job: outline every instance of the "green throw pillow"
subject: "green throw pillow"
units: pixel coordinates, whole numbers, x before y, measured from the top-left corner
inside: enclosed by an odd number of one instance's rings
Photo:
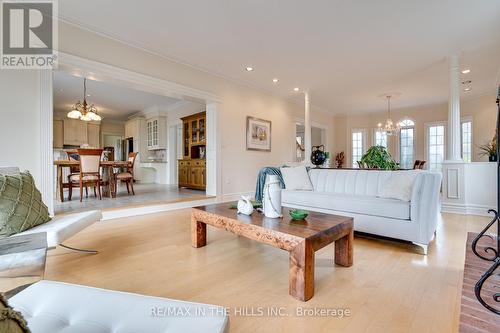
[[[25,320],[20,312],[14,311],[8,304],[5,298],[0,293],[0,333],[30,333],[30,331]]]
[[[41,224],[48,222],[50,219],[47,207],[42,201],[41,194],[36,187],[32,175],[28,172],[21,172],[14,175],[4,175],[0,174],[0,239],[29,229]]]

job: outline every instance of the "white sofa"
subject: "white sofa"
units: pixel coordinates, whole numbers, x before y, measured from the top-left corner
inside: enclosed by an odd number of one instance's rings
[[[223,307],[175,300],[115,291],[45,280],[34,284],[9,299],[9,303],[16,311],[20,311],[26,319],[32,333],[127,333],[131,332],[152,333],[219,333],[228,332],[229,326],[229,319]]]
[[[94,253],[98,251],[77,249],[61,244],[66,240],[87,227],[101,220],[102,218],[102,213],[98,210],[91,210],[93,211],[88,211],[57,216],[52,218],[52,220],[46,223],[17,234],[13,236],[17,236],[35,233],[46,233],[47,237],[47,248],[54,248],[59,245],[68,249],[78,251]],[[0,174],[14,174],[20,171],[18,167],[0,167]]]
[[[440,198],[441,174],[419,170],[414,182],[410,201],[382,198],[379,195],[384,184],[391,177],[400,172],[418,172],[414,171],[351,170],[335,169],[312,169],[308,172],[314,191],[291,190],[283,189],[282,194],[282,205],[290,207],[354,217],[354,230],[362,232],[413,242],[423,248],[425,254],[427,254],[428,245],[434,236],[440,211]]]

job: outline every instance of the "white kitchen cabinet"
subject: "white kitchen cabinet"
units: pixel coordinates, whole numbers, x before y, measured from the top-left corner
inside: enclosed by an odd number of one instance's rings
[[[93,148],[100,148],[100,126],[99,124],[91,123],[87,123],[87,131],[88,145]]]
[[[68,145],[79,146],[88,142],[87,124],[83,121],[76,119],[64,119],[63,122],[64,141],[64,145]]]
[[[150,150],[166,149],[166,117],[155,117],[147,120],[146,123],[147,148]]]
[[[64,142],[64,138],[63,121],[61,120],[54,120],[53,123],[53,148],[63,148]]]

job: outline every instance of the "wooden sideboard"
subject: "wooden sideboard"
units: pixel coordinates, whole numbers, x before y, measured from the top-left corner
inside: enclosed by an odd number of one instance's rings
[[[183,124],[183,145],[182,149],[183,153],[183,158],[178,161],[178,181],[179,187],[183,187],[201,190],[206,190],[206,164],[205,160],[206,146],[206,112],[202,112],[182,118]]]

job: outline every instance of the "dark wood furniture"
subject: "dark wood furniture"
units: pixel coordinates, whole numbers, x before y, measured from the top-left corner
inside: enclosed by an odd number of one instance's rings
[[[425,160],[415,160],[414,164],[413,169],[424,169],[426,162]]]
[[[93,187],[95,192],[96,186],[100,201],[102,199],[101,190],[100,162],[103,149],[78,149],[79,161],[79,174],[71,174],[68,176],[69,190],[69,200],[72,200],[72,190],[75,185],[78,185],[80,189],[80,203],[83,199],[83,189],[89,186]]]
[[[474,293],[474,286],[481,275],[491,266],[491,262],[482,259],[476,256],[472,251],[472,242],[478,233],[468,233],[467,238],[463,281],[461,299],[460,324],[459,332],[464,333],[471,333],[500,332],[500,317],[482,306],[477,299]],[[498,292],[498,286],[500,286],[500,275],[496,274],[486,280],[482,290],[485,294],[483,298],[490,301],[494,305],[493,294]],[[496,248],[495,236],[491,238],[484,237],[479,242],[477,249],[482,249],[487,245]],[[482,250],[480,254],[490,257],[492,253],[486,253]]]
[[[109,186],[103,187],[103,195],[112,198],[116,198],[116,193],[115,191],[116,187],[114,183],[114,177],[112,177],[114,168],[124,168],[129,165],[129,161],[101,161],[100,166],[103,172],[102,185],[106,184]],[[54,165],[56,166],[57,174],[57,187],[56,194],[57,200],[63,202],[64,198],[63,189],[69,187],[69,184],[64,182],[63,177],[63,168],[69,168],[81,165],[80,164],[79,161],[59,160],[55,160]]]
[[[133,195],[135,195],[134,188],[133,189],[134,177],[134,172],[133,170],[136,158],[138,154],[138,152],[132,152],[128,154],[128,160],[126,160],[130,163],[126,166],[122,172],[114,173],[114,175],[113,176],[115,180],[114,185],[115,183],[115,194],[117,191],[117,185],[119,181],[124,182],[126,183],[127,191],[129,195],[131,190]]]
[[[206,112],[202,112],[200,113],[181,118],[183,122],[183,158],[178,161],[178,181],[179,187],[184,187],[193,189],[204,190],[206,189],[206,165],[205,161],[206,147]]]
[[[266,218],[263,214],[255,212],[250,216],[237,214],[236,210],[230,208],[230,202],[205,206],[193,207],[191,221],[191,232],[192,246],[198,248],[206,245],[206,224],[210,225],[256,241],[270,245],[289,252],[289,294],[302,301],[306,301],[312,298],[314,294],[314,278],[315,252],[329,244],[335,241],[334,254],[334,262],[339,265],[348,267],[353,264],[353,219],[348,217],[311,212],[306,220],[291,220],[288,209],[283,209],[283,218],[274,219]]]

